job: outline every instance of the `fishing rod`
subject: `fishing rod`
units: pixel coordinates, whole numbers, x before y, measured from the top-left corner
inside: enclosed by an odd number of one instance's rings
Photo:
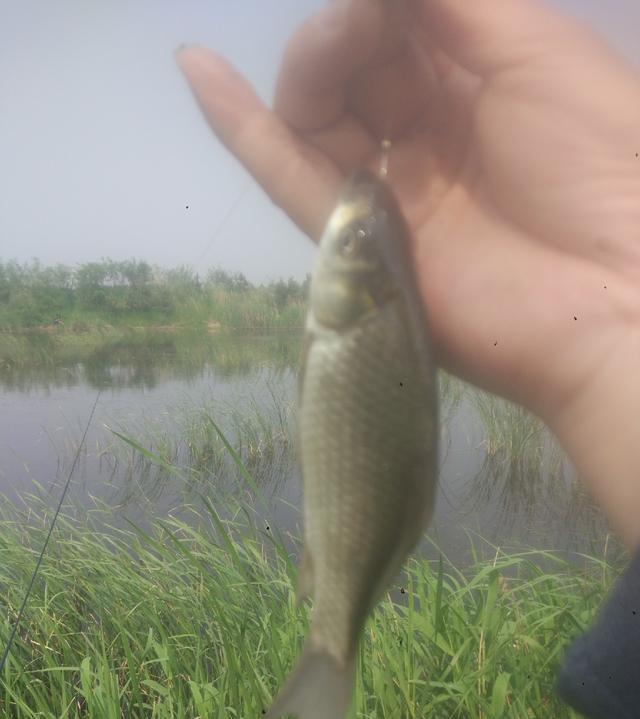
[[[58,504],[30,581],[19,610],[0,662],[0,675],[1,675],[9,655],[18,627],[20,623],[42,562],[50,539],[69,487],[71,479],[77,463],[83,445],[94,416],[95,410],[103,389],[99,389],[96,396],[80,442],[76,451],[72,465],[69,472]]]
[[[209,242],[198,258],[196,264],[196,266],[200,264],[221,234],[222,231],[225,227],[251,186],[251,183],[247,183],[238,193],[219,223],[213,232]]]

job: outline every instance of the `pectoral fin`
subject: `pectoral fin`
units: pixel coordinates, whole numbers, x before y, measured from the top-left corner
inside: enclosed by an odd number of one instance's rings
[[[313,592],[313,567],[311,555],[307,546],[305,545],[302,551],[298,568],[298,574],[296,600],[296,606],[300,605],[304,599],[311,597]]]

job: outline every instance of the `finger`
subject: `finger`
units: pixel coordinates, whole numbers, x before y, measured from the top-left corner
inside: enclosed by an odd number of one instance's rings
[[[382,62],[401,50],[405,38],[403,21],[404,13],[402,4],[374,2],[370,0],[339,0],[330,4],[304,23],[292,38],[286,50],[278,79],[275,100],[275,109],[286,122],[298,130],[309,131],[325,128],[340,117],[344,110],[347,87],[351,78],[369,63]]]
[[[424,53],[428,55],[430,62],[437,79],[442,102],[445,106],[441,108],[443,117],[450,119],[451,115],[463,112],[469,112],[482,86],[483,80],[479,77],[452,60],[450,56],[434,43],[422,27],[417,25],[411,28],[411,35],[415,42],[422,47]]]
[[[423,33],[414,32],[416,39],[428,54],[437,79],[437,101],[430,110],[431,126],[438,137],[434,141],[434,148],[447,167],[443,169],[444,174],[452,177],[456,175],[461,161],[466,155],[471,139],[476,100],[482,87],[482,80],[453,61],[446,53],[427,41]]]
[[[571,39],[583,32],[578,22],[550,7],[540,0],[484,0],[480,3],[467,0],[411,0],[411,7],[423,29],[452,59],[473,73],[486,77],[504,68],[518,64],[557,45],[561,46],[566,38]]]
[[[367,163],[372,157],[380,155],[380,144],[361,121],[352,114],[346,114],[334,123],[327,129],[322,129],[306,134],[305,138],[324,154],[333,160],[345,176],[351,172]]]
[[[338,168],[318,150],[305,143],[286,127],[282,121],[264,105],[246,80],[220,56],[206,48],[194,47],[180,51],[176,59],[214,133],[245,167],[275,203],[283,209],[299,227],[313,238],[318,238],[339,191],[342,177]]]

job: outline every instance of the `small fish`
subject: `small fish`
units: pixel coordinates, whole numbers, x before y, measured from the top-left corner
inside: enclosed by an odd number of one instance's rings
[[[432,514],[436,484],[438,431],[436,377],[423,312],[410,255],[409,234],[398,205],[386,183],[365,169],[352,176],[325,229],[312,277],[310,302],[300,377],[297,421],[304,496],[304,547],[299,568],[298,599],[314,598],[310,632],[297,665],[266,716],[272,719],[291,713],[302,719],[339,719],[346,715],[352,695],[355,654],[364,622],[421,537]]]

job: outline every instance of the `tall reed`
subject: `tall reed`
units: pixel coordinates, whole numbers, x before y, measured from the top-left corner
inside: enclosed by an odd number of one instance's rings
[[[295,567],[274,526],[259,530],[241,504],[222,507],[205,498],[204,509],[189,523],[171,517],[156,520],[150,532],[136,527],[96,529],[95,522],[61,518],[0,684],[0,711],[3,716],[22,719],[41,717],[165,717],[170,718],[260,716],[292,665],[308,628],[308,607],[295,608]],[[401,586],[402,603],[386,596],[367,623],[359,655],[354,717],[555,717],[576,717],[553,693],[553,678],[567,644],[590,623],[616,572],[606,561],[585,557],[580,569],[546,553],[555,570],[542,572],[528,553],[508,555],[497,552],[492,562],[481,562],[462,573],[441,556],[439,562],[411,559]],[[0,642],[6,640],[51,515],[42,507],[32,507],[28,514],[3,503],[0,522],[0,579],[2,612]]]

